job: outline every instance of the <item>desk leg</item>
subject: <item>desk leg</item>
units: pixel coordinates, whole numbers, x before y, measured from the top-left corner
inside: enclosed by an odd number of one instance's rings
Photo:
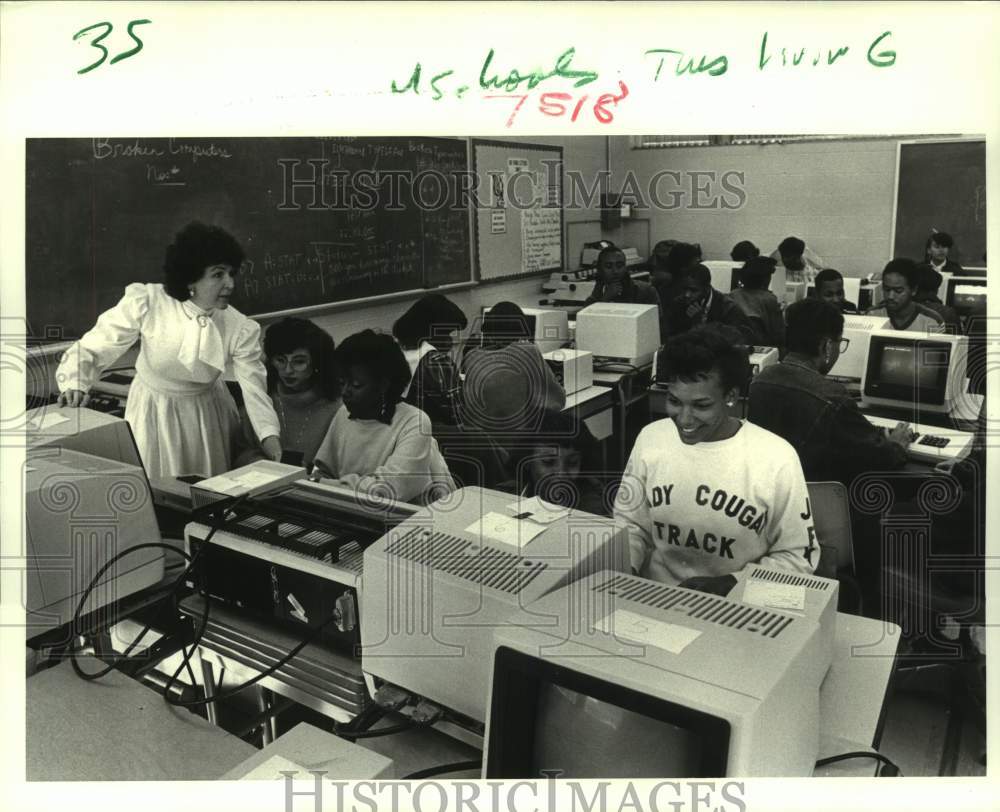
[[[200,663],[203,683],[206,699],[214,697],[216,693],[216,685],[213,668],[211,663],[200,655],[200,650],[198,656]],[[213,725],[218,725],[218,716],[215,702],[209,702],[205,705],[208,721]]]

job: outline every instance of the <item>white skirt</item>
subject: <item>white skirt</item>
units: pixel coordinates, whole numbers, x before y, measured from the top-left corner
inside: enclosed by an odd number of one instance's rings
[[[130,425],[148,476],[164,478],[192,475],[210,477],[230,470],[234,440],[239,429],[239,418],[236,405],[221,376],[212,384],[188,384],[178,387],[175,382],[151,382],[140,374],[132,381],[126,404],[125,418]]]

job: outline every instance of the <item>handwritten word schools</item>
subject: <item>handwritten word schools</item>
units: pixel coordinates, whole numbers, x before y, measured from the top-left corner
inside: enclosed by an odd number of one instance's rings
[[[614,108],[630,95],[626,82],[617,78],[612,86],[600,88],[603,93],[582,93],[552,92],[553,87],[578,89],[600,81],[597,70],[584,69],[575,64],[576,49],[571,47],[561,52],[547,68],[501,67],[495,48],[490,48],[482,61],[477,82],[463,81],[451,67],[441,70],[425,68],[423,63],[417,61],[405,84],[391,79],[391,94],[425,96],[432,101],[467,98],[476,89],[481,99],[513,99],[517,102],[505,125],[511,128],[518,113],[532,98],[532,92],[544,86],[547,92],[538,93],[537,113],[576,122],[588,110],[599,123],[608,124],[614,120]],[[769,32],[764,32],[757,41],[755,68],[758,73],[772,73],[779,70],[825,69],[847,63],[863,52],[865,63],[874,68],[890,68],[896,64],[897,54],[891,43],[892,32],[887,30],[864,42],[868,48],[854,49],[848,44],[803,47],[785,42],[773,42]],[[657,47],[644,50],[643,57],[651,57],[652,81],[656,83],[671,75],[678,77],[723,77],[741,64],[727,53],[706,54],[665,47]],[[528,104],[526,109],[536,108],[534,104]]]

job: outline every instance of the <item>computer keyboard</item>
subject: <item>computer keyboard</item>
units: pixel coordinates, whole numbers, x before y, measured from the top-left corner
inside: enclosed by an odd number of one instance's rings
[[[911,442],[907,449],[908,456],[915,461],[933,463],[961,459],[967,455],[970,449],[973,437],[972,433],[945,428],[918,424],[911,424],[910,438]],[[885,436],[901,421],[865,414],[866,419]]]

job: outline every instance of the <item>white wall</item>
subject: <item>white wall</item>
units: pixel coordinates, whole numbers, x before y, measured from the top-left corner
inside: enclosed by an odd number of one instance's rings
[[[828,264],[848,276],[860,276],[881,269],[890,257],[895,186],[896,140],[814,142],[779,145],[698,147],[632,150],[626,137],[611,138],[612,191],[620,190],[629,169],[645,188],[658,170],[713,171],[719,174],[733,170],[744,173],[745,204],[739,209],[692,209],[688,202],[674,210],[649,211],[638,216],[649,218],[654,241],[671,238],[701,244],[705,259],[728,259],[731,248],[738,241],[748,239],[769,255],[787,235],[798,236]],[[916,259],[924,246],[916,246],[913,255]],[[666,199],[669,185],[660,194]]]

